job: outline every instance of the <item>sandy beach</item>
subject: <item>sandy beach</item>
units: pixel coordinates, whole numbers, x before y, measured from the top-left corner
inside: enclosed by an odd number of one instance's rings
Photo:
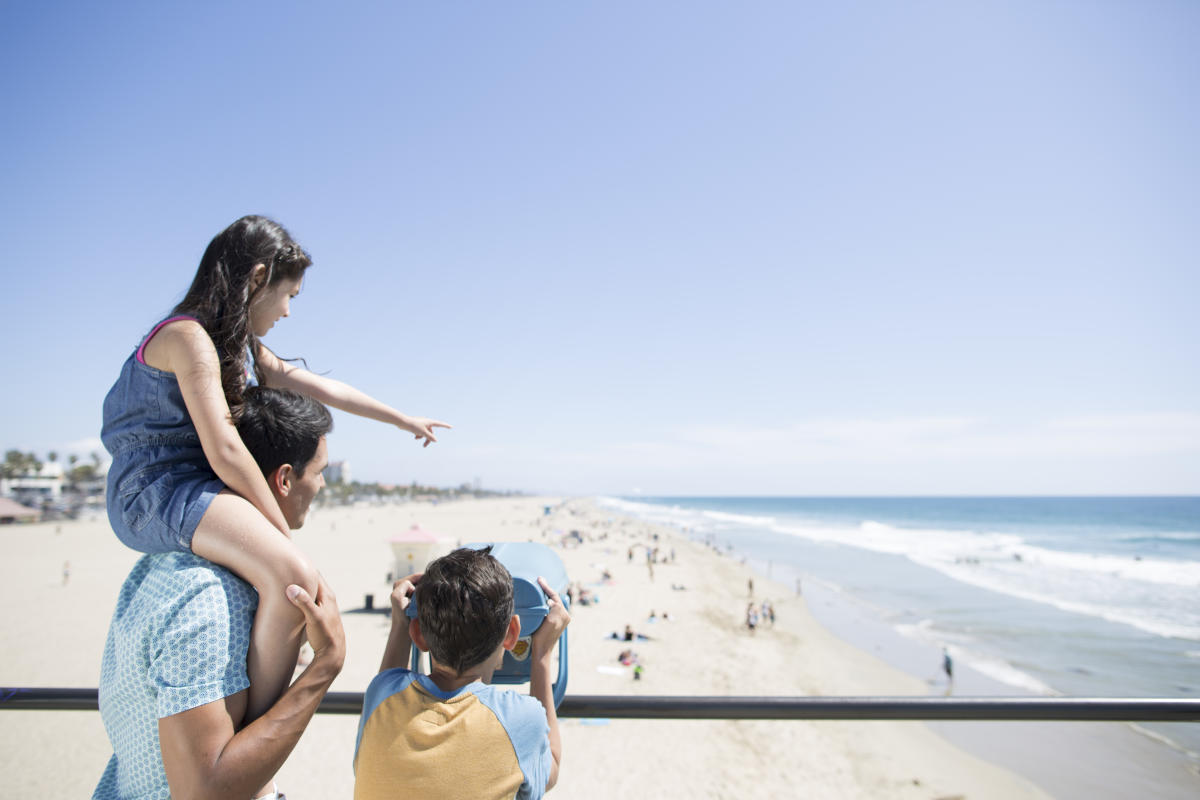
[[[386,606],[392,555],[386,539],[416,523],[438,536],[441,551],[472,541],[536,541],[554,545],[573,580],[597,595],[598,603],[572,608],[569,694],[640,695],[924,695],[930,687],[833,636],[812,619],[802,597],[677,532],[616,516],[586,500],[501,498],[451,503],[316,509],[297,538],[336,590],[348,638],[348,658],[333,691],[362,691],[377,667],[389,623],[382,614],[355,613],[369,593]],[[971,755],[917,722],[785,722],[609,720],[562,720],[564,767],[553,796],[561,800],[612,796],[902,798],[1031,798],[1048,796],[1028,780]],[[119,586],[138,555],[119,545],[103,518],[73,522],[1,527],[0,540],[7,556],[0,565],[0,596],[5,608],[0,685],[96,687],[104,638]],[[0,797],[89,796],[112,750],[96,712],[9,712],[0,714]],[[318,714],[279,776],[279,785],[294,800],[350,797],[356,717]],[[755,601],[772,600],[778,620],[750,634],[744,622],[752,577]],[[628,625],[652,638],[628,643],[607,637]],[[639,681],[617,656],[631,646],[643,670]],[[645,547],[658,547],[661,561],[649,571]],[[563,548],[562,537],[573,530],[583,541]]]

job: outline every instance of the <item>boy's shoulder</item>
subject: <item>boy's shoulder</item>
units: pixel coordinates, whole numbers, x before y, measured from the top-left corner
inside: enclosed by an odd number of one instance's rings
[[[468,702],[473,698],[492,712],[506,729],[520,728],[549,733],[545,710],[537,699],[518,691],[476,682],[451,691],[442,691],[428,676],[402,668],[395,668],[378,673],[367,688],[364,699],[364,718],[369,716],[384,701],[408,689],[424,696],[426,702],[453,704]]]
[[[522,718],[531,715],[545,724],[545,710],[537,699],[520,691],[487,684],[476,683],[468,687],[480,701],[497,712],[511,717]]]
[[[388,697],[404,690],[415,682],[418,674],[407,669],[401,668],[394,668],[379,672],[370,682],[364,694],[364,716],[368,715],[377,705]]]

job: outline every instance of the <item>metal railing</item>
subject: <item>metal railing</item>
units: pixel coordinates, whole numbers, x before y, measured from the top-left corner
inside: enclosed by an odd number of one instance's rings
[[[760,720],[898,720],[1079,721],[1200,722],[1200,699],[1148,698],[1006,697],[889,697],[649,696],[567,695],[557,710],[561,718]],[[0,688],[0,710],[98,710],[98,689],[25,687],[21,688]],[[329,692],[321,703],[317,713],[358,715],[362,711],[362,692]]]

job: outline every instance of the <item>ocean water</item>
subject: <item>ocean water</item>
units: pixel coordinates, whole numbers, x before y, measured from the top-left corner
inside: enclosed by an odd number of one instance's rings
[[[1020,694],[1126,697],[1200,697],[1200,497],[990,498],[809,498],[804,497],[601,498],[602,507],[672,526],[735,556],[786,585],[840,595],[866,611],[875,623],[938,654],[945,646],[955,660]],[[1147,724],[1141,728],[1163,737],[1195,761],[1200,750],[1200,724]],[[928,665],[896,664],[934,683],[941,661],[931,656]]]

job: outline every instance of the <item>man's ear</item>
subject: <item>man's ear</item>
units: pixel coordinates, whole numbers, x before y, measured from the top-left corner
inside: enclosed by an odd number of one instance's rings
[[[420,651],[428,653],[429,649],[420,628],[419,619],[413,618],[409,623],[409,633],[411,641],[415,644]]]
[[[283,464],[275,469],[268,477],[268,483],[270,488],[280,497],[287,497],[291,488],[294,470],[290,464]]]
[[[520,620],[519,616],[514,614],[511,618],[502,645],[503,649],[510,651],[515,647],[520,635]]]

